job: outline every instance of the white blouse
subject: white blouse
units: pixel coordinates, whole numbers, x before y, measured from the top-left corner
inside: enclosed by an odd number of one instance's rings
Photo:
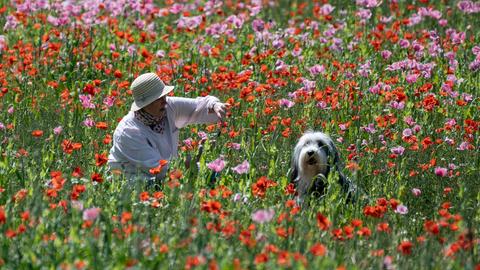
[[[108,162],[110,169],[114,169],[121,170],[130,182],[137,180],[135,179],[151,180],[165,177],[169,164],[156,176],[149,173],[149,169],[159,166],[159,160],[165,160],[169,161],[173,158],[177,156],[179,135],[179,129],[187,125],[197,123],[213,123],[219,120],[215,113],[209,113],[209,109],[217,102],[219,102],[218,98],[211,96],[194,98],[168,97],[166,106],[167,120],[163,134],[157,133],[152,130],[134,117],[134,112],[129,112],[119,123],[114,132],[113,139],[113,145],[109,153]]]

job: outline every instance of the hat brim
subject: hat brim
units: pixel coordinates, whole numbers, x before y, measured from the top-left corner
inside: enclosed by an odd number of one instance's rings
[[[139,110],[144,107],[147,106],[156,100],[166,95],[172,91],[173,91],[174,87],[174,86],[165,85],[165,86],[162,92],[159,96],[152,98],[152,100],[151,101],[147,103],[142,105],[138,104],[134,101],[132,104],[130,111],[135,111]]]

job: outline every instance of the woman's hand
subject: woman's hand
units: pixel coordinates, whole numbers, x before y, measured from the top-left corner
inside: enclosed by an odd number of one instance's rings
[[[227,106],[229,104],[218,102],[214,104],[213,108],[210,109],[211,114],[212,113],[214,113],[221,119],[225,118]]]

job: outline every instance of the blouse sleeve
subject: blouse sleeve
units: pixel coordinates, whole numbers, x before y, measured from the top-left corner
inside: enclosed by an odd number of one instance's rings
[[[213,123],[219,120],[218,116],[214,113],[209,113],[209,109],[212,108],[215,103],[219,102],[218,98],[211,96],[204,97],[200,97],[193,99],[189,98],[177,97],[170,97],[167,102],[174,112],[175,116],[175,125],[178,129],[191,124]]]
[[[148,173],[149,169],[159,166],[159,161],[161,158],[159,152],[147,138],[141,134],[140,130],[129,128],[130,129],[125,129],[121,136],[119,136],[118,141],[118,145],[117,150],[127,159],[130,164],[134,164],[137,169],[144,172]]]

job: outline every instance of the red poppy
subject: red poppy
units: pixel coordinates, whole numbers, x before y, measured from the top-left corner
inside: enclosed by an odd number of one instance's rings
[[[289,266],[290,264],[290,253],[287,251],[279,251],[277,255],[277,264],[280,266]]]
[[[399,201],[393,198],[392,197],[389,201],[390,205],[392,210],[395,210],[400,203]]]
[[[83,177],[84,174],[83,173],[80,167],[75,167],[72,173],[72,177],[80,178]]]
[[[413,245],[410,241],[403,241],[398,245],[397,250],[400,251],[403,255],[407,255],[411,254]]]
[[[365,216],[369,216],[377,218],[382,218],[387,210],[387,207],[385,206],[381,206],[377,205],[375,206],[365,206],[363,212]]]
[[[106,145],[110,144],[112,139],[111,140],[111,136],[110,134],[106,134],[104,140],[103,138],[103,143]]]
[[[164,244],[162,244],[159,249],[159,252],[163,254],[166,253],[168,253],[169,250],[168,245]]]
[[[221,203],[217,201],[213,200],[208,200],[210,201],[206,201],[202,202],[201,206],[201,210],[206,212],[209,213],[219,214],[222,207]]]
[[[425,220],[424,227],[425,231],[426,231],[432,234],[437,235],[440,233],[440,228],[439,224],[433,221],[429,220],[427,220],[426,222]]]
[[[281,120],[281,123],[282,125],[287,127],[291,125],[291,118],[285,118]]]
[[[282,227],[278,227],[276,230],[276,234],[280,237],[283,238],[287,238],[291,228],[292,229],[294,229],[290,227],[288,231],[286,231],[288,230]]]
[[[98,183],[102,183],[104,180],[101,174],[95,173],[94,172],[91,176],[91,180],[94,182]]]
[[[16,156],[16,157],[20,157],[22,156],[26,157],[29,156],[29,152],[23,148],[21,148],[17,151]]]
[[[33,131],[32,132],[32,136],[36,137],[40,137],[44,135],[42,134],[45,133],[41,130],[35,130]]]
[[[276,245],[272,244],[267,244],[264,249],[265,253],[277,253],[279,252],[279,248]]]
[[[81,193],[85,192],[86,188],[84,185],[79,184],[75,184],[72,188],[72,191],[70,196],[72,200],[77,200],[81,194]]]
[[[30,212],[27,210],[21,213],[21,219],[24,221],[28,221],[30,218]],[[1,217],[0,219],[1,220]],[[1,224],[1,221],[0,222]]]
[[[114,71],[114,76],[117,78],[121,78],[123,74],[122,73],[121,71],[117,69],[117,70]]]
[[[58,195],[57,189],[56,189],[50,188],[52,189],[47,189],[45,193],[46,195],[47,196],[52,198],[56,198]]]
[[[326,254],[327,250],[327,249],[323,244],[317,243],[318,244],[314,244],[310,249],[310,253],[315,256],[324,256]]]
[[[74,143],[69,140],[66,139],[62,141],[62,148],[65,153],[70,154],[75,150],[78,150],[82,148],[82,144],[80,143]]]
[[[17,235],[15,231],[11,229],[7,229],[5,232],[5,236],[8,238],[13,238]]]
[[[357,233],[359,236],[363,236],[367,237],[371,236],[371,230],[367,227],[364,227],[360,228],[357,232]]]
[[[23,200],[27,195],[28,194],[28,190],[24,189],[20,189],[12,198],[12,201],[15,202],[19,202]]]
[[[183,175],[182,171],[181,171],[177,169],[173,170],[170,174],[170,176],[169,176],[171,180],[177,180],[182,178],[183,176]]]
[[[334,238],[334,239],[342,241],[343,240],[344,240],[343,234],[343,230],[340,228],[336,228],[338,229],[332,229],[331,233]]]
[[[59,190],[63,188],[63,186],[66,181],[63,177],[62,178],[61,172],[54,172],[56,173],[52,172],[52,176],[51,183],[55,189]],[[55,174],[57,173],[59,173],[59,174]]]
[[[141,192],[139,196],[140,201],[145,201],[149,200],[150,197],[148,192],[146,191],[142,192]]]
[[[387,206],[388,203],[387,199],[386,199],[382,197],[383,198],[378,198],[377,201],[376,200],[378,206]]]
[[[293,183],[289,183],[286,187],[285,190],[285,194],[288,195],[292,195],[296,193],[295,186]]]
[[[290,128],[286,128],[286,129],[282,131],[281,135],[285,138],[287,138],[291,135],[291,131],[292,132]]]
[[[267,189],[271,187],[277,186],[277,183],[271,180],[264,176],[263,176],[259,178],[256,183],[252,184],[252,192],[254,196],[263,198],[265,195]]]
[[[95,165],[98,167],[102,166],[108,162],[108,158],[106,154],[104,153],[100,154],[96,153],[95,156],[95,161],[96,161]]]
[[[156,199],[160,199],[164,198],[164,193],[160,191],[156,191],[158,192],[154,192],[153,197]]]
[[[121,216],[121,223],[124,224],[125,224],[131,220],[132,220],[132,213],[130,212],[123,212]]]
[[[444,209],[450,209],[451,207],[451,203],[449,202],[446,202],[442,203],[441,207]]]
[[[27,228],[24,224],[20,224],[17,229],[17,234],[20,234],[26,231],[27,229]]]
[[[427,137],[422,140],[422,144],[423,150],[426,150],[429,146],[433,144],[433,142],[431,138],[429,137]]]
[[[362,221],[358,219],[353,219],[351,222],[352,226],[355,227],[361,227],[362,225]]]
[[[125,262],[125,266],[128,268],[135,266],[138,262],[138,260],[136,259],[130,258]]]
[[[429,94],[424,98],[422,102],[423,108],[424,108],[428,111],[432,111],[433,109],[434,108],[439,105],[439,101],[435,98],[435,95],[431,94]]]
[[[317,225],[320,229],[325,231],[329,228],[331,223],[330,223],[329,219],[322,214],[321,213],[317,213],[317,218],[316,216],[317,221]]]
[[[385,223],[379,223],[377,226],[377,231],[381,231],[389,233],[391,230],[388,223],[384,222]]]
[[[222,234],[223,236],[229,238],[227,237],[233,236],[236,232],[235,221],[228,221],[222,229]]]
[[[417,243],[421,244],[422,243],[426,241],[427,239],[426,240],[425,236],[421,235],[417,237]]]
[[[296,204],[297,203],[293,200],[287,200],[285,203],[285,205],[287,208],[291,208],[295,206]]]
[[[256,245],[256,241],[253,237],[251,232],[247,230],[242,230],[239,236],[239,238],[240,242],[249,247],[253,247],[252,248]]]
[[[385,253],[383,249],[378,249],[380,250],[373,250],[369,253],[373,256],[379,257],[384,255],[384,253]]]
[[[261,253],[257,255],[256,256],[254,260],[254,262],[256,265],[261,264],[268,262],[268,255],[264,253]]]
[[[95,96],[95,95],[99,90],[95,88],[95,86],[91,84],[86,84],[83,89],[83,93],[90,94],[91,96]]]
[[[0,207],[0,224],[5,224],[6,222],[6,215],[5,211],[3,207]]]
[[[347,225],[343,227],[343,230],[347,238],[349,239],[353,238],[354,227]]]
[[[166,160],[159,160],[159,166],[152,168],[149,170],[150,173],[156,175],[154,174],[158,174],[162,171],[163,167],[169,162]]]
[[[157,208],[161,206],[161,204],[155,199],[153,200],[152,201],[150,205],[154,208]]]
[[[96,124],[96,128],[104,130],[108,129],[108,124],[105,122],[97,122]]]
[[[226,187],[225,186],[221,186],[222,194],[222,198],[228,198],[234,193]]]

